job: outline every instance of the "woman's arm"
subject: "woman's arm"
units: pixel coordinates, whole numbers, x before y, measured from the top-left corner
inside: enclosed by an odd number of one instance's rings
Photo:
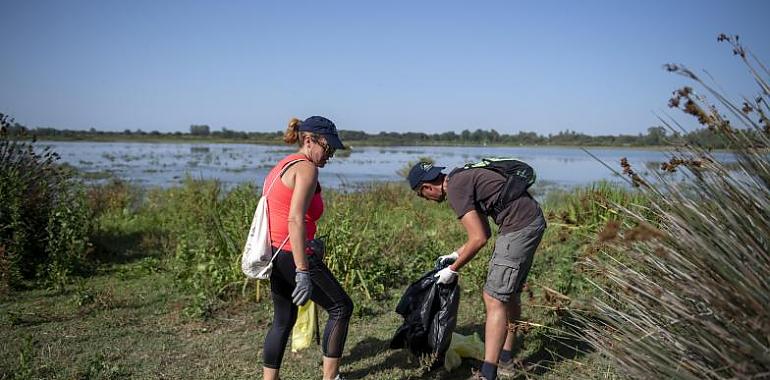
[[[309,271],[309,266],[305,250],[306,232],[305,223],[305,217],[316,188],[318,176],[318,169],[312,163],[305,161],[296,163],[293,171],[293,181],[288,177],[286,182],[293,182],[293,193],[288,218],[288,229],[295,265],[298,271]]]

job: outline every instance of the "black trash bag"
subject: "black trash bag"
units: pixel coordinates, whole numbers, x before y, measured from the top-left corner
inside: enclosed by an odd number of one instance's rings
[[[452,334],[456,325],[460,294],[460,288],[456,281],[451,284],[437,284],[434,275],[438,272],[439,267],[428,272],[407,288],[395,311],[404,317],[404,322],[397,330],[390,344],[391,349],[407,348],[415,355],[436,354],[436,364],[443,364],[444,355],[450,346]]]

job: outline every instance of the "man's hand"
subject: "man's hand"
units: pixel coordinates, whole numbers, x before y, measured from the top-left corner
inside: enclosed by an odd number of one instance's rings
[[[459,257],[459,252],[455,251],[451,253],[446,255],[439,256],[436,261],[437,267],[447,266],[453,264]]]
[[[458,273],[453,270],[448,266],[445,268],[440,270],[433,276],[438,278],[437,283],[440,284],[450,284],[456,282],[458,277]]]
[[[305,304],[309,299],[311,295],[313,287],[310,276],[310,273],[306,271],[296,271],[295,280],[296,286],[292,294],[292,300],[295,305],[301,306]]]

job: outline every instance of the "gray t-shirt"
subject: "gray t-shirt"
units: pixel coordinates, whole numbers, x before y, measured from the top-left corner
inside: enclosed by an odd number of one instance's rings
[[[496,216],[492,210],[495,202],[506,181],[504,176],[489,169],[479,168],[463,170],[459,168],[450,172],[447,184],[447,200],[459,219],[474,208],[483,217],[492,217],[494,221],[499,227],[499,234],[505,234],[518,230],[531,224],[542,212],[537,202],[526,192],[520,197],[503,208]]]

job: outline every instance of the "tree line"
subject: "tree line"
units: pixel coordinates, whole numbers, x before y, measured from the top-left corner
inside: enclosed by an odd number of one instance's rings
[[[646,147],[667,145],[679,143],[689,143],[716,149],[729,148],[728,144],[716,133],[705,128],[699,128],[686,133],[669,130],[663,127],[649,127],[646,132],[633,135],[590,135],[576,131],[568,130],[546,135],[523,131],[513,134],[501,133],[494,129],[477,129],[473,131],[466,129],[458,133],[451,131],[439,133],[409,132],[385,132],[373,133],[351,130],[339,130],[340,136],[347,144],[356,145],[492,145],[515,146],[615,146]],[[6,127],[10,134],[35,136],[41,139],[91,140],[191,139],[231,140],[235,142],[282,143],[283,131],[267,132],[252,132],[236,131],[223,127],[219,130],[215,130],[204,124],[191,124],[188,132],[167,132],[135,130],[126,129],[122,131],[100,131],[93,128],[86,130],[74,130],[45,127],[30,128],[18,123],[12,123]],[[746,131],[748,138],[752,139],[753,131]]]

